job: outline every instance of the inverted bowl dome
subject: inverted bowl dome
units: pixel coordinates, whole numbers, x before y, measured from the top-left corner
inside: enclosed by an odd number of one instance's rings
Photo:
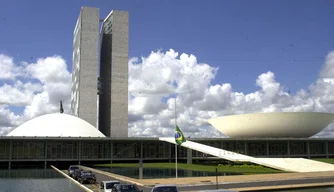
[[[334,114],[329,113],[307,112],[283,112],[281,113],[259,113],[236,115],[226,116],[213,118],[208,120],[209,123],[225,135],[233,138],[242,137],[286,137],[303,138],[310,137],[318,133],[328,126],[334,119]]]
[[[66,114],[55,113],[49,114],[37,117],[28,121],[24,123],[7,134],[7,136],[11,136],[42,137],[105,137],[99,130],[87,122],[75,116]]]

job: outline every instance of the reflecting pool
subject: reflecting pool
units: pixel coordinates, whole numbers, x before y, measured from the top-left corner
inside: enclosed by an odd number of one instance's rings
[[[175,177],[176,172],[175,169],[170,169],[150,168],[143,168],[143,179],[160,178],[171,178]],[[93,167],[96,169],[109,172],[120,175],[137,179],[139,178],[139,168],[126,168],[112,167],[114,168],[106,167]],[[195,171],[187,170],[178,170],[178,177],[195,177],[212,176],[216,176],[216,172]],[[218,172],[217,174],[218,176],[235,175],[240,175],[242,174],[223,172]]]
[[[11,170],[0,170],[0,188],[2,192],[11,192],[15,191],[22,192],[46,192],[44,191],[53,192],[60,192],[64,191],[79,192],[84,192],[84,190],[79,187],[71,181],[52,169],[15,169]]]

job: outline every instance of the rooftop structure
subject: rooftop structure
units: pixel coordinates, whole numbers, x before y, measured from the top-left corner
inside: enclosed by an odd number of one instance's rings
[[[328,113],[306,112],[284,112],[280,113],[259,113],[236,115],[226,116],[213,118],[208,120],[209,123],[225,135],[234,138],[255,137],[253,138],[262,137],[283,137],[287,138],[291,137],[298,138],[305,138],[310,137],[318,133],[328,126],[334,119],[334,114]]]
[[[7,136],[15,136],[36,137],[105,137],[101,132],[87,122],[75,116],[71,115],[58,113],[49,114],[37,117],[24,123],[7,134]]]

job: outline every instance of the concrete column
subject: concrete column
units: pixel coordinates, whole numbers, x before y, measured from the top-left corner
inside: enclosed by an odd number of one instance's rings
[[[244,141],[244,147],[245,155],[248,155],[248,145],[247,141]]]
[[[44,145],[45,149],[44,147],[44,154],[45,152],[44,157],[45,161],[47,161],[47,148],[48,144],[46,140],[45,139]]]
[[[140,159],[143,159],[143,141],[141,141],[140,144]]]
[[[290,141],[287,141],[287,154],[289,158],[290,156]]]
[[[329,154],[328,145],[328,141],[325,141],[325,150],[326,158],[329,158]]]
[[[110,141],[110,162],[112,165],[114,157],[113,152],[113,141]]]
[[[192,164],[192,149],[187,148],[187,164]]]
[[[143,161],[141,158],[139,161],[139,179],[143,179]]]
[[[307,158],[310,158],[310,145],[309,141],[306,141],[306,148],[307,154]]]
[[[169,162],[172,162],[172,146],[174,145],[170,144],[169,145]]]
[[[13,143],[12,145],[12,140],[10,140],[9,145],[9,161],[8,168],[10,171],[11,167],[12,153],[12,149]]]
[[[78,143],[78,157],[79,161],[78,164],[81,165],[81,153],[82,145],[81,147],[82,144],[81,139]]]
[[[73,141],[72,143],[71,152],[72,150],[71,155],[72,162],[74,159],[74,147],[75,145]]]

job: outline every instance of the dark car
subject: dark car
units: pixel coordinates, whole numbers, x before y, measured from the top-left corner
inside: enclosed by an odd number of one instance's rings
[[[161,185],[156,185],[152,188],[151,192],[178,192],[178,187],[177,189],[176,185],[165,185],[159,184]]]
[[[71,165],[70,167],[69,165],[68,171],[68,175],[71,177],[75,176],[74,175],[75,170],[79,169],[79,166],[77,165]]]
[[[74,175],[74,179],[75,179],[79,182],[83,184],[84,183],[96,183],[96,179],[95,174],[91,171],[86,170],[82,170],[78,169],[79,170],[75,170]]]
[[[132,184],[115,184],[112,189],[112,192],[143,192],[143,190],[139,190],[137,186],[138,185]]]

